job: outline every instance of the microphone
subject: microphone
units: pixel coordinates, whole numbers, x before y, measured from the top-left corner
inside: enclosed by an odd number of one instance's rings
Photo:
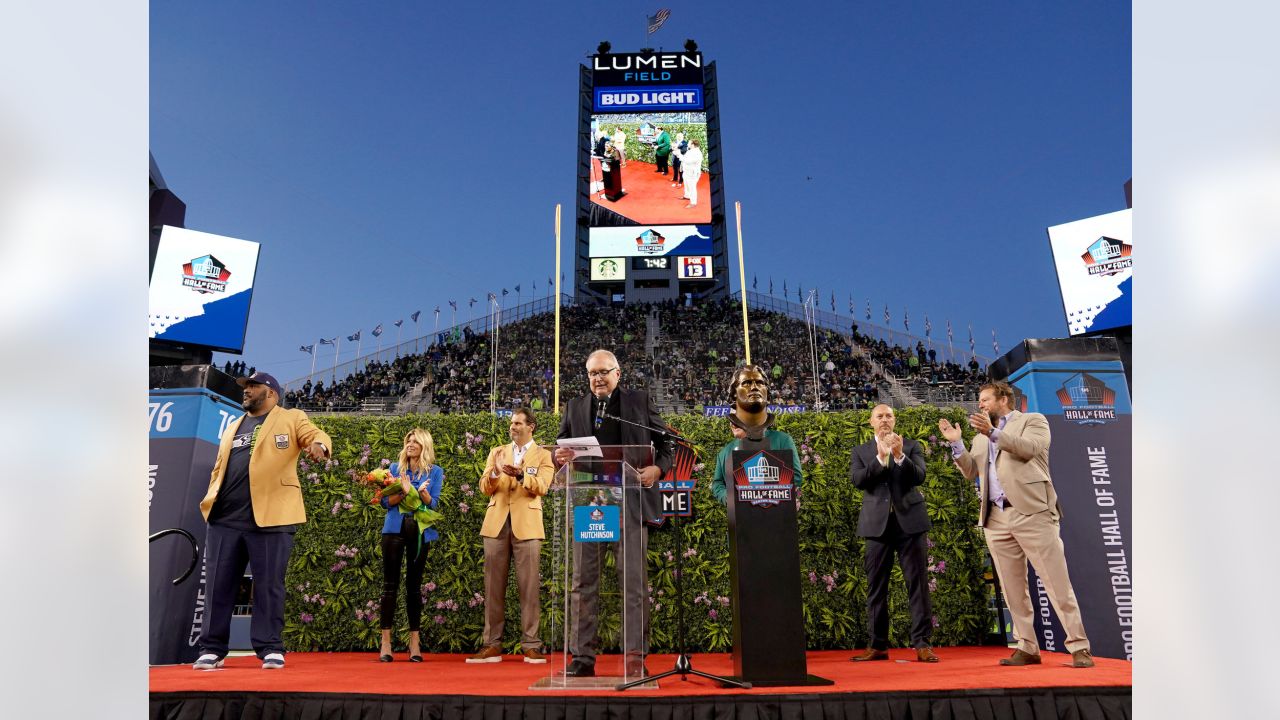
[[[594,428],[598,431],[602,426],[606,413],[606,407],[611,395],[607,395],[601,398],[597,398],[597,410],[594,423]]]

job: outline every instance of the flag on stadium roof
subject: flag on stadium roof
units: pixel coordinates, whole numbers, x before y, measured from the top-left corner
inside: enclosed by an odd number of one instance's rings
[[[379,337],[383,332],[383,326],[380,322],[373,330],[371,334],[375,337]]]
[[[670,16],[670,9],[663,8],[658,10],[653,16],[647,16],[648,25],[647,28],[647,34],[652,34],[662,27]]]
[[[400,327],[401,327],[403,323],[403,319],[399,319],[393,323],[395,327],[399,328]]]
[[[324,345],[329,344],[327,345],[332,345],[336,343],[337,337],[330,339],[323,339],[323,338],[319,340],[319,344]]]
[[[414,312],[411,316],[411,320],[416,323],[417,322],[421,312],[420,310]],[[436,306],[436,313],[440,312],[439,311],[439,306]]]
[[[360,340],[362,331],[358,330],[353,334],[348,336],[348,340],[354,342]]]
[[[306,345],[300,346],[300,351],[310,354],[314,353],[315,344],[311,345]]]

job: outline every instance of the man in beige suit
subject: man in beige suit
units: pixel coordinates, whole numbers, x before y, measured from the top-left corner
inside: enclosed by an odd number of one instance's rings
[[[540,583],[539,567],[541,543],[544,536],[542,500],[551,483],[554,467],[551,453],[534,442],[532,437],[537,425],[533,411],[523,407],[515,410],[511,419],[509,431],[512,442],[495,448],[490,453],[479,487],[490,499],[481,531],[485,555],[485,623],[482,650],[467,659],[468,664],[500,662],[502,658],[501,646],[505,616],[505,601],[510,561],[514,559],[520,599],[523,661],[529,663],[546,663],[538,633],[540,617],[539,589]]]
[[[284,622],[285,574],[297,525],[306,521],[303,493],[297,474],[298,457],[304,451],[317,463],[330,455],[331,437],[311,423],[304,411],[277,406],[283,392],[273,375],[257,372],[236,382],[242,386],[245,415],[229,425],[223,434],[207,492],[199,506],[208,524],[204,558],[208,590],[208,603],[199,637],[201,653],[193,667],[199,670],[211,670],[222,666],[227,653],[233,604],[247,565],[253,570],[253,611],[249,638],[265,669],[284,668],[282,633]]]
[[[1059,531],[1060,509],[1049,472],[1048,453],[1051,439],[1048,422],[1042,414],[1013,411],[1014,395],[1010,385],[1002,381],[985,384],[980,390],[979,412],[968,416],[975,433],[970,451],[964,450],[961,429],[944,418],[939,421],[940,432],[951,444],[954,461],[966,479],[981,478],[979,486],[980,511],[979,520],[1014,623],[1014,635],[1018,645],[1011,657],[999,661],[1003,665],[1041,664],[1027,579],[1027,561],[1032,563],[1067,634],[1066,645],[1075,668],[1094,666],[1076,597],[1071,585]]]

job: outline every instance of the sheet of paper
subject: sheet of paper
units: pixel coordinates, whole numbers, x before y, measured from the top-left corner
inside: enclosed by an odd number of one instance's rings
[[[585,437],[559,439],[557,442],[558,447],[569,448],[575,452],[575,458],[583,456],[592,457],[604,457],[598,441],[594,436],[587,436]]]

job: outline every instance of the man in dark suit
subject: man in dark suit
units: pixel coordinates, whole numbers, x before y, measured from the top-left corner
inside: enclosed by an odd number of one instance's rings
[[[915,487],[924,483],[926,466],[920,444],[914,440],[903,438],[894,432],[896,419],[892,408],[881,403],[872,410],[869,422],[875,436],[868,442],[853,448],[851,466],[852,481],[864,494],[857,531],[858,536],[866,538],[864,563],[868,580],[867,603],[870,640],[866,651],[850,659],[856,662],[888,659],[888,584],[896,551],[907,586],[911,619],[910,638],[919,662],[939,662],[930,645],[932,615],[927,576],[927,531],[930,526],[923,495]]]
[[[647,676],[644,660],[647,653],[648,606],[646,553],[647,549],[647,523],[661,523],[661,496],[654,484],[670,469],[673,455],[669,442],[657,429],[665,427],[647,391],[618,389],[622,371],[614,354],[606,350],[595,350],[586,361],[590,394],[570,400],[563,416],[558,439],[593,436],[603,445],[654,446],[654,452],[644,451],[641,456],[626,458],[628,463],[639,470],[640,489],[628,490],[624,522],[623,558],[618,560],[619,585],[626,588],[624,629],[627,677]],[[600,573],[606,545],[613,545],[616,559],[620,549],[616,543],[576,542],[573,547],[574,571],[572,597],[575,620],[569,648],[573,658],[565,673],[572,677],[594,676],[598,641]],[[559,447],[553,457],[558,467],[572,459],[574,450]]]

